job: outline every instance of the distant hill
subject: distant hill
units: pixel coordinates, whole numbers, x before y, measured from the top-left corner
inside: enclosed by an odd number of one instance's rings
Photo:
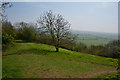
[[[82,42],[89,46],[92,45],[102,45],[106,44],[111,41],[116,40],[118,40],[118,34],[117,33],[113,33],[99,32],[85,31],[74,30],[70,31],[74,34],[78,34],[77,41],[78,42]]]

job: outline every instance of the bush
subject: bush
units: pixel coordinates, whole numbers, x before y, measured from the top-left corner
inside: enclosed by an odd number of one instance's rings
[[[87,46],[83,43],[79,42],[81,43],[76,44],[75,48],[74,46],[74,51],[81,52],[86,52],[87,50]]]
[[[76,44],[74,43],[75,42],[67,39],[63,39],[65,40],[61,40],[60,43],[60,47],[63,48],[70,50],[72,50],[73,51]]]
[[[2,35],[2,50],[4,51],[10,47],[13,43],[14,42],[14,38],[10,35],[9,35],[5,32],[3,30]]]
[[[36,37],[35,36],[33,29],[30,27],[24,27],[23,30],[23,34],[22,32],[23,36],[23,39],[27,41],[34,41],[32,40]]]
[[[14,39],[16,36],[16,30],[12,25],[11,23],[6,21],[7,22],[3,22],[2,25],[2,31],[9,35],[11,35]]]
[[[20,40],[31,41],[35,40],[35,38],[37,38],[35,34],[35,32],[33,28],[31,27],[24,26],[23,29],[21,29],[17,30],[17,34],[16,39]]]
[[[14,39],[11,35],[9,35],[5,32],[3,30],[2,35],[2,44],[5,44],[3,45],[13,43]]]

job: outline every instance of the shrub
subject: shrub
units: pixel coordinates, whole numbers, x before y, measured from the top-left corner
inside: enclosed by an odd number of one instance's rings
[[[17,30],[17,35],[16,39],[18,39],[28,41],[33,41],[36,37],[35,38],[35,33],[33,29],[31,28],[33,27],[29,27],[25,26],[26,27],[23,27],[22,31],[21,29]]]
[[[24,40],[29,41],[34,41],[32,40],[36,37],[35,36],[33,29],[30,27],[24,27],[23,30],[23,34],[22,32],[23,38]]]
[[[81,52],[86,52],[87,50],[87,46],[83,43],[79,42],[81,43],[76,44],[75,48],[74,46],[74,51]]]
[[[4,51],[10,47],[13,43],[14,42],[14,38],[10,35],[9,35],[5,32],[3,30],[2,35],[2,50]]]
[[[14,39],[11,35],[9,35],[5,32],[3,30],[2,35],[2,44],[8,44],[13,43]]]

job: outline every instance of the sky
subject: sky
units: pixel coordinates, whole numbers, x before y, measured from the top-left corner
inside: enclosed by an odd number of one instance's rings
[[[116,2],[12,2],[13,6],[11,8],[7,8],[6,11],[7,17],[8,15],[8,19],[13,25],[16,22],[24,21],[25,22],[36,22],[37,20],[40,16],[42,14],[46,11],[51,10],[56,14],[60,14],[71,24],[71,28],[72,30],[89,31],[104,32],[113,33],[117,33],[118,31],[118,3]]]

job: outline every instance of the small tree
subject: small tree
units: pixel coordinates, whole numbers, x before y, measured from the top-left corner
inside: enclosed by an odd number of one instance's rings
[[[22,32],[23,36],[23,39],[27,41],[33,41],[33,40],[35,37],[35,33],[31,27],[26,27],[26,25],[23,29],[23,34]]]
[[[51,38],[52,42],[56,49],[56,52],[59,52],[59,49],[61,40],[68,39],[69,38],[70,40],[70,33],[69,28],[70,30],[70,26],[69,22],[64,19],[62,15],[58,14],[57,15],[53,14],[53,13],[51,10],[47,12],[41,16],[40,17],[37,21],[40,27],[40,28],[42,31],[43,32],[46,34],[51,36]]]

